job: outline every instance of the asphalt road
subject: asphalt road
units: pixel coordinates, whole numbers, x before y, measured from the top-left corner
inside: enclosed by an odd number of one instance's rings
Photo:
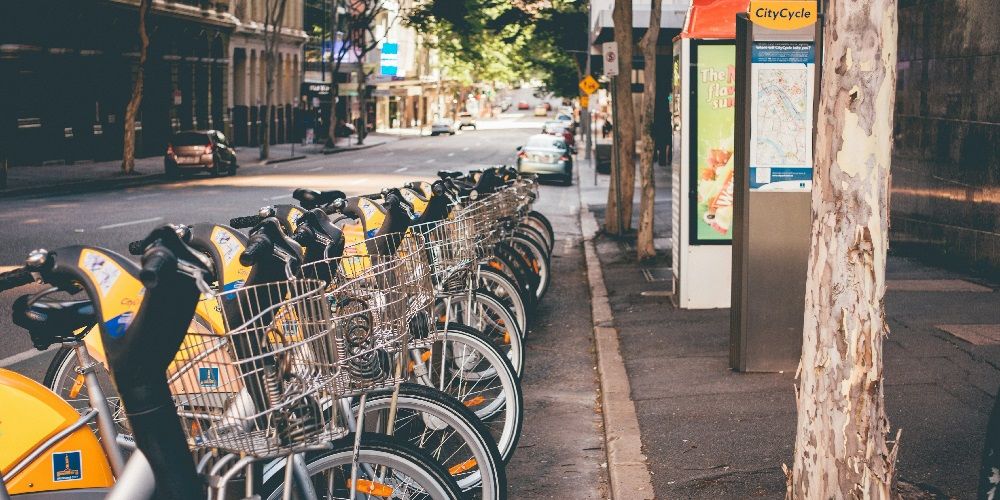
[[[460,131],[455,136],[403,137],[373,148],[270,165],[245,165],[235,177],[216,178],[198,177],[176,182],[111,191],[0,200],[0,266],[18,266],[30,250],[76,244],[95,244],[126,254],[128,242],[142,238],[152,229],[164,223],[227,222],[231,217],[255,213],[261,205],[292,203],[291,192],[294,188],[340,189],[350,194],[368,193],[416,179],[432,179],[440,169],[466,169],[514,162],[516,146],[541,129],[542,118],[534,118],[523,112],[510,112],[496,120],[480,121],[478,130]],[[605,486],[600,418],[594,411],[597,395],[591,340],[592,329],[578,223],[579,197],[578,188],[544,185],[536,208],[550,217],[558,235],[552,263],[556,273],[551,290],[539,310],[528,343],[525,379],[525,428],[518,451],[509,467],[511,498],[602,498]],[[33,349],[25,331],[10,323],[10,307],[15,297],[31,289],[26,287],[0,294],[0,365],[40,380],[56,348],[41,353]]]

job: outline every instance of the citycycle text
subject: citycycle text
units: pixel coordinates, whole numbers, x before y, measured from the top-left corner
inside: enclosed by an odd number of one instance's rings
[[[754,15],[758,18],[781,20],[808,19],[812,18],[812,12],[804,8],[793,10],[787,8],[783,8],[779,10],[774,10],[767,7],[760,7],[755,10]]]

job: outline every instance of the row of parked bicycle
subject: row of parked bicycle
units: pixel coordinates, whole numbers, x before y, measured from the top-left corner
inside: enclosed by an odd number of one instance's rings
[[[349,197],[339,191],[295,190],[297,205],[275,205],[222,224],[164,225],[128,247],[142,264],[104,248],[81,245],[31,252],[24,267],[0,274],[0,291],[39,282],[45,289],[15,300],[13,321],[28,331],[37,349],[61,345],[42,384],[1,368],[0,497],[143,499],[302,498],[507,499],[506,465],[516,448],[523,417],[520,375],[524,365],[523,341],[532,312],[548,288],[554,235],[550,221],[531,208],[538,195],[537,179],[503,166],[467,173],[441,172],[436,182],[415,182],[375,194]]]

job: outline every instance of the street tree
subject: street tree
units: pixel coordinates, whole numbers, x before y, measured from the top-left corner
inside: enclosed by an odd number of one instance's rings
[[[614,29],[614,39],[618,48],[618,79],[612,96],[616,107],[616,120],[613,125],[617,131],[616,135],[617,161],[613,161],[605,221],[605,230],[611,234],[622,235],[631,228],[635,175],[635,121],[632,97],[631,83],[633,48],[633,37],[631,29]],[[613,24],[616,28],[633,26],[632,1],[616,1],[612,13]]]
[[[890,498],[900,434],[889,448],[889,425],[884,408],[883,341],[888,332],[884,307],[890,176],[897,49],[897,0],[828,0],[824,19],[822,67],[818,113],[812,207],[811,249],[808,264],[802,356],[799,364],[797,400],[798,418],[793,466],[788,478],[788,498]]]
[[[275,78],[277,66],[277,54],[275,53],[285,15],[287,0],[264,0],[264,46],[263,55],[265,63],[265,108],[261,131],[263,135],[260,148],[260,159],[264,160],[269,158],[270,146],[270,134],[273,118],[273,109]]]
[[[389,0],[345,0],[344,29],[346,38],[344,44],[358,63],[357,82],[356,80],[359,108],[359,120],[357,130],[357,144],[362,145],[367,131],[367,79],[371,72],[365,70],[364,63],[367,55],[381,45],[392,28],[401,19],[401,11],[396,2]]]
[[[662,7],[662,0],[651,0],[650,19],[648,29],[639,44],[643,54],[644,64],[644,86],[640,130],[641,134],[640,165],[640,175],[641,191],[639,223],[636,246],[638,260],[655,257],[656,253],[653,242],[655,187],[653,158],[654,148],[653,128],[656,90],[656,57]]]
[[[144,80],[144,70],[148,54],[149,40],[146,21],[153,0],[140,0],[138,11],[139,59],[133,84],[132,93],[126,108],[124,119],[123,155],[121,168],[122,174],[129,175],[134,174],[135,152],[135,121],[142,100]]]

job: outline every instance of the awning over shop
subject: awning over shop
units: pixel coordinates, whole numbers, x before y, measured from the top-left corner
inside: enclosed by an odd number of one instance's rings
[[[749,0],[692,0],[692,4],[688,12],[684,27],[680,35],[681,38],[710,39],[735,39],[735,14],[746,12],[749,4]]]

